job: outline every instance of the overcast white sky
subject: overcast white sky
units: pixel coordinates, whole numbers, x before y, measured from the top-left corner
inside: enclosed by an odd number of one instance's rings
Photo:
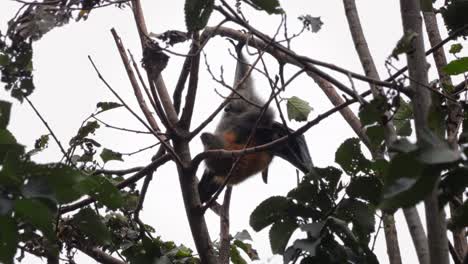
[[[34,45],[34,73],[36,90],[30,98],[51,126],[62,142],[66,144],[76,132],[82,121],[94,111],[97,101],[117,101],[98,79],[87,59],[91,55],[105,78],[134,109],[138,110],[129,82],[109,30],[114,27],[120,35],[125,46],[130,49],[137,59],[141,59],[140,44],[130,10],[111,7],[93,11],[87,21],[77,23],[73,22],[61,28],[55,29]],[[338,65],[356,72],[362,72],[350,35],[341,0],[320,1],[281,1],[289,19],[289,32],[300,31],[300,23],[296,19],[299,15],[308,14],[321,17],[324,24],[322,30],[316,34],[306,32],[303,37],[293,43],[292,47],[297,53]],[[268,186],[262,183],[261,177],[254,177],[234,188],[231,206],[231,230],[232,234],[247,228],[253,236],[255,248],[259,251],[263,264],[272,257],[268,240],[268,228],[258,234],[249,228],[249,215],[260,202],[273,195],[284,195],[296,185],[295,168],[276,158],[271,166]],[[151,184],[142,215],[144,221],[152,225],[163,239],[171,240],[194,248],[184,209],[175,167],[170,163],[158,170]],[[357,3],[365,33],[376,64],[382,77],[387,76],[383,63],[402,34],[398,1],[362,1]],[[335,115],[308,131],[306,135],[313,160],[317,166],[334,165],[334,151],[347,138],[355,135],[339,115]],[[144,0],[143,5],[149,30],[155,34],[171,29],[184,30],[183,1],[156,1]],[[0,98],[14,102],[10,128],[21,143],[31,146],[40,135],[49,133],[26,104],[21,105],[0,88]],[[218,106],[222,99],[214,92],[215,88],[224,93],[229,93],[211,79],[202,63],[193,127],[203,120]],[[155,143],[155,139],[150,136],[144,136],[101,128],[96,134],[96,139],[104,146],[120,152],[131,152]],[[285,97],[295,95],[309,102],[314,109],[311,118],[327,110],[332,106],[319,88],[307,77],[301,77],[289,87]],[[217,73],[222,64],[227,80],[231,80],[235,62],[226,49],[233,47],[223,38],[216,38],[205,48],[211,68]],[[412,244],[400,210],[397,214],[397,224],[403,263],[413,263],[416,259]],[[110,124],[143,130],[142,126],[125,110],[119,109],[100,116]],[[270,33],[275,32],[280,17],[248,12],[247,17],[253,25]],[[123,168],[145,165],[154,152],[150,151],[125,158],[125,162],[109,162],[105,168]],[[171,94],[181,68],[182,59],[172,55],[168,67],[163,73]],[[8,21],[20,6],[12,0],[1,0],[0,5],[0,29],[4,32]],[[51,141],[49,149],[36,157],[36,161],[47,162],[59,161],[61,155],[56,145]],[[388,263],[382,231],[376,244],[376,253],[381,263]],[[209,211],[207,219],[212,238],[216,240],[219,230],[219,219]],[[197,138],[192,145],[193,156],[202,150]],[[261,76],[256,76],[256,83],[260,90],[267,84]],[[96,263],[81,255],[77,263]],[[364,83],[356,83],[358,90],[363,91],[369,88]],[[187,45],[180,45],[176,50],[186,52]],[[334,74],[346,83],[347,77]],[[272,62],[271,71],[276,72],[277,66]],[[298,70],[289,66],[288,73]],[[281,263],[281,258],[276,257],[274,263]],[[216,25],[217,15],[211,25]],[[212,124],[206,131],[213,131]],[[40,263],[39,259],[30,263]]]

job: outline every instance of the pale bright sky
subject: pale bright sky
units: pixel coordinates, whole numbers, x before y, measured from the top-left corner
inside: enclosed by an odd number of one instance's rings
[[[56,29],[34,44],[34,73],[36,90],[30,98],[65,145],[74,135],[84,119],[95,110],[97,101],[117,101],[97,77],[86,56],[91,55],[104,77],[134,110],[139,110],[126,74],[110,32],[112,26],[119,33],[125,46],[131,50],[137,60],[142,59],[139,40],[130,10],[110,7],[93,11],[86,22],[72,23]],[[342,2],[338,0],[320,1],[296,0],[297,1],[281,1],[289,19],[289,32],[298,32],[302,26],[296,18],[300,15],[320,16],[324,24],[321,31],[315,34],[307,32],[292,45],[293,51],[312,58],[332,63],[356,72],[362,72],[350,35]],[[250,214],[259,203],[272,195],[284,195],[296,185],[295,169],[284,161],[275,158],[271,166],[268,186],[264,184],[259,176],[254,177],[234,188],[231,206],[231,230],[233,234],[247,228],[254,238],[254,247],[258,250],[263,264],[272,258],[268,240],[268,228],[258,233],[251,230],[248,223]],[[175,166],[169,163],[157,171],[150,187],[142,215],[143,220],[154,227],[163,240],[172,240],[195,249],[186,218]],[[357,1],[363,27],[376,64],[382,77],[387,76],[383,63],[402,34],[398,1]],[[315,165],[322,167],[334,164],[334,152],[345,139],[354,136],[353,132],[337,113],[305,133]],[[170,29],[185,30],[183,8],[184,1],[158,1],[142,0],[149,31],[159,33]],[[0,89],[0,98],[15,102],[9,127],[20,142],[30,147],[39,136],[49,133],[27,104],[21,104],[8,96],[4,89]],[[153,137],[101,128],[96,132],[96,139],[104,146],[120,152],[131,152],[156,143]],[[208,76],[202,61],[199,88],[196,104],[193,127],[200,123],[218,106],[222,99],[214,92],[215,88],[225,94],[229,93]],[[310,119],[333,106],[313,81],[304,75],[291,85],[284,97],[296,95],[309,102],[314,109]],[[215,73],[219,74],[219,67],[223,65],[226,79],[231,81],[235,62],[226,49],[233,47],[225,40],[219,37],[210,41],[206,49],[208,60]],[[402,214],[399,210],[396,215],[403,263],[413,263],[416,259],[413,246]],[[114,125],[143,130],[142,126],[125,110],[119,109],[103,114],[101,118]],[[256,12],[245,12],[251,24],[271,34],[275,31],[280,20],[278,16],[270,16]],[[110,161],[105,168],[124,168],[146,165],[154,152],[149,151],[125,158],[125,162]],[[169,66],[162,72],[171,95],[184,59],[171,55]],[[0,28],[4,33],[7,22],[15,13],[20,5],[10,0],[1,0],[0,5]],[[58,148],[51,140],[49,148],[34,158],[41,162],[56,162],[62,157]],[[375,251],[382,264],[388,263],[384,241],[383,229],[380,231]],[[213,213],[207,212],[207,221],[212,239],[217,239],[219,231],[219,219]],[[192,144],[192,157],[202,150],[198,137]],[[256,76],[257,88],[268,87],[262,76]],[[77,263],[95,263],[93,259],[80,255]],[[187,45],[183,44],[174,48],[180,52],[187,52]],[[357,89],[361,91],[368,89],[366,84],[357,82]],[[347,76],[333,74],[347,84]],[[281,257],[275,257],[271,263],[282,263]],[[295,67],[288,66],[288,74],[297,71]],[[220,16],[215,16],[209,25],[214,25]],[[273,73],[277,70],[276,64],[271,60]],[[213,123],[206,130],[211,132],[214,128]],[[27,263],[42,263],[37,259]],[[300,125],[293,122],[293,127]]]

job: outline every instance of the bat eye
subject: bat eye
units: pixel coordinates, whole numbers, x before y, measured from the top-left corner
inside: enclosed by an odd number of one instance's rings
[[[229,112],[233,109],[232,108],[231,104],[227,104],[224,109],[225,112]]]

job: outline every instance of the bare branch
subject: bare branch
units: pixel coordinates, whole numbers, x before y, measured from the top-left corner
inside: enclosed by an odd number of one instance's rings
[[[47,122],[42,116],[33,104],[29,99],[29,98],[25,96],[24,98],[28,103],[44,125],[45,125],[47,129],[52,136],[54,140],[60,149],[62,153],[67,160],[70,164],[73,164],[69,156],[63,147],[61,143],[51,128]]]
[[[97,74],[99,78],[106,86],[117,98],[127,109],[130,113],[134,116],[162,143],[168,152],[172,155],[174,159],[179,165],[183,165],[182,161],[180,159],[177,154],[174,150],[169,144],[164,137],[164,140],[161,135],[160,135],[150,127],[146,124],[146,122],[139,117],[123,100],[107,82],[103,77],[90,56],[88,56],[88,60],[89,59]]]

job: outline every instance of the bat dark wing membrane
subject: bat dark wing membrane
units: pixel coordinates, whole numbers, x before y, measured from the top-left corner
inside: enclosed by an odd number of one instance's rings
[[[208,201],[211,197],[217,191],[220,186],[217,182],[214,181],[214,173],[213,173],[207,169],[205,169],[204,173],[199,183],[198,187],[201,203],[204,203]]]
[[[304,173],[309,173],[313,169],[313,165],[309,150],[304,135],[289,138],[288,142],[285,144],[273,149],[273,155],[280,157],[289,162]],[[282,124],[274,121],[272,128],[274,136],[273,135],[273,140],[286,136],[294,132],[295,130],[289,129]]]

